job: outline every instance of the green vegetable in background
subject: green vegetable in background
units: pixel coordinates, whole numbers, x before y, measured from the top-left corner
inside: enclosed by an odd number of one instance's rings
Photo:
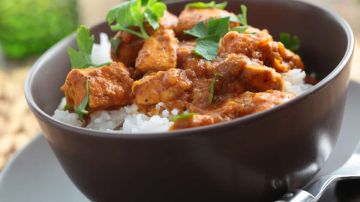
[[[80,121],[83,121],[84,119],[84,115],[85,115],[89,113],[86,109],[87,105],[88,107],[89,97],[89,87],[88,80],[86,80],[86,94],[79,106],[75,106],[74,108],[74,112],[79,116]]]
[[[294,52],[300,48],[300,38],[298,36],[294,35],[292,36],[291,34],[287,33],[280,33],[280,42],[282,42],[283,43],[285,47]]]
[[[178,121],[179,120],[189,119],[193,117],[193,116],[197,114],[198,113],[183,113],[185,114],[181,114],[170,117],[170,120],[174,122]]]
[[[141,0],[133,0],[122,3],[116,7],[112,8],[107,14],[106,19],[109,25],[113,24],[114,22],[116,23],[110,27],[114,31],[124,31],[130,33],[139,37],[145,39],[149,38],[149,36],[145,29],[144,25],[145,19],[153,29],[157,29],[159,26],[158,21],[163,15],[166,9],[166,5],[163,3],[156,0],[148,0],[143,9]],[[133,28],[139,28],[137,30]]]
[[[0,45],[5,55],[11,58],[22,58],[31,55],[41,53],[46,50],[55,43],[75,30],[78,25],[77,0],[11,0],[0,0]]]
[[[215,1],[211,1],[207,3],[203,2],[195,2],[186,4],[185,8],[197,8],[201,9],[210,8],[225,9],[227,5],[227,2],[224,2],[216,4],[216,2]]]

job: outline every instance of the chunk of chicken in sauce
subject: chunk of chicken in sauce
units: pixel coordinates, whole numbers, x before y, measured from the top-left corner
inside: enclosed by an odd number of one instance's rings
[[[184,36],[184,31],[187,30],[191,29],[198,23],[202,21],[207,21],[212,18],[220,18],[230,16],[235,16],[236,15],[225,10],[214,8],[201,9],[191,8],[187,8],[183,10],[179,16],[179,20],[177,26],[175,30],[178,37]],[[239,25],[239,23],[231,23],[231,27],[235,27]]]
[[[111,63],[113,64],[96,68],[78,69],[74,69],[69,72],[66,78],[65,82],[61,88],[65,95],[67,104],[72,108],[80,105],[86,95],[86,84],[87,80],[89,89],[88,94],[89,98],[88,107],[89,112],[102,109],[109,109],[124,106],[131,103],[133,98],[131,91],[133,81],[130,77],[129,73],[125,66],[121,63]]]
[[[113,61],[121,62],[127,67],[133,67],[135,66],[135,62],[138,55],[138,53],[141,49],[144,43],[144,40],[137,37],[127,32],[123,32],[121,31],[116,34],[114,38],[118,38],[120,45],[119,43],[118,47],[113,47],[111,50],[111,57]]]
[[[254,113],[263,111],[285,102],[295,97],[293,94],[285,92],[274,90],[270,90],[265,92],[258,92],[256,93],[248,91],[235,97],[229,98],[223,102],[220,106],[206,109],[201,108],[195,109],[198,113],[187,119],[181,119],[176,121],[172,127],[173,130],[178,129],[188,128],[209,125],[224,121],[227,121],[239,117]]]
[[[177,58],[177,53],[178,41],[175,35],[173,30],[169,29],[161,29],[156,32],[149,38],[145,42],[137,57],[136,62],[136,66],[135,64],[136,69],[142,72],[157,71],[162,71],[167,70],[172,68],[176,68]]]
[[[286,72],[292,69],[297,68],[304,69],[303,63],[301,59],[298,55],[287,49],[285,47],[281,42],[275,42],[270,35],[267,30],[264,30],[251,33],[240,33],[233,31],[227,33],[220,42],[219,54],[222,55],[232,53],[243,54],[251,58],[257,59],[263,62],[266,66],[272,67],[278,72]]]
[[[111,51],[112,60],[124,63],[126,67],[134,67],[139,52],[143,46],[145,40],[138,37],[127,32],[119,31],[115,36],[114,38],[119,38],[120,42],[119,46]],[[161,19],[160,17],[159,23],[160,29],[169,29],[173,30],[177,27],[178,20],[177,16],[174,15],[167,11],[166,12],[165,10],[164,15]],[[151,35],[155,32],[146,22],[145,27],[147,32]]]
[[[132,91],[135,97],[135,103],[146,111],[150,111],[146,107],[150,107],[155,105],[160,102],[162,102],[169,105],[173,108],[181,109],[185,108],[190,97],[191,93],[192,85],[192,81],[191,81],[194,76],[193,72],[179,69],[171,69],[167,71],[160,71],[146,75],[141,79],[134,82],[132,89]]]
[[[258,92],[270,90],[283,90],[284,86],[284,82],[280,74],[275,71],[271,68],[262,65],[256,60],[250,59],[244,55],[230,54],[224,57],[219,58],[212,62],[212,64],[206,66],[212,66],[212,68],[203,69],[207,72],[202,74],[212,74],[211,78],[198,77],[194,82],[194,87],[191,106],[195,106],[195,109],[199,107],[208,107],[216,103],[221,102],[227,98],[236,96],[247,91]],[[213,79],[218,75],[217,81],[214,84],[214,98],[212,103],[209,102],[209,95],[210,97],[209,87],[212,79]],[[200,63],[199,67],[204,63]],[[197,66],[196,69],[200,69]]]

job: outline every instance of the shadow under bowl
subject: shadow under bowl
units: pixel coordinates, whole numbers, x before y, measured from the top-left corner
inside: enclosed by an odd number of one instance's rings
[[[300,1],[264,0],[250,0],[244,1],[230,0],[228,6],[229,10],[238,13],[240,5],[245,4],[248,8],[250,25],[261,28],[267,28],[273,36],[278,36],[280,32],[288,32],[298,35],[301,39],[301,47],[300,54],[303,58],[308,69],[315,72],[322,80],[306,93],[287,103],[263,112],[216,125],[156,134],[144,134],[134,135],[95,131],[74,127],[54,120],[51,116],[63,96],[59,89],[70,69],[66,48],[75,45],[74,35],[60,42],[41,57],[33,67],[26,83],[25,95],[31,109],[36,116],[46,138],[68,176],[81,191],[93,201],[180,201],[269,201],[278,197],[287,190],[304,186],[320,169],[329,156],[338,138],[348,84],[350,68],[349,63],[354,47],[353,34],[348,24],[336,14],[314,5]],[[169,11],[178,15],[187,2],[177,2],[168,4]],[[104,22],[91,30],[97,36],[100,31],[113,35]]]

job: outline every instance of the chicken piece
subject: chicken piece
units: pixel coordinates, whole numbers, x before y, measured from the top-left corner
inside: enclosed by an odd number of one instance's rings
[[[267,66],[274,68],[278,72],[286,72],[291,69],[296,68],[304,69],[304,65],[299,56],[284,47],[284,45],[280,42],[275,42],[270,35],[267,30],[263,30],[254,34],[244,33],[240,33],[232,31],[227,33],[220,42],[219,55],[225,55],[230,53],[243,54],[253,59],[257,59],[263,62]]]
[[[240,33],[233,31],[228,32],[221,40],[220,43],[219,51],[219,55],[229,54],[230,53],[243,54],[249,57],[250,58],[258,59],[262,59],[264,57],[260,49],[259,51],[259,44],[265,44],[272,40],[272,36],[268,34],[267,30],[263,30],[263,31],[256,33],[258,34]]]
[[[283,90],[284,82],[280,74],[275,71],[271,68],[265,66],[261,64],[262,63],[255,59],[249,59],[247,56],[243,55],[230,54],[220,58],[220,62],[216,65],[216,71],[224,76],[229,83],[229,87],[224,89],[231,88],[231,91],[226,93],[234,92],[241,93],[241,91],[235,91],[230,87],[234,85],[233,80],[243,82],[247,90],[256,92],[270,90]]]
[[[146,75],[142,79],[135,81],[132,87],[132,91],[135,96],[135,103],[139,105],[154,105],[160,102],[164,102],[165,103],[175,101],[179,101],[185,103],[189,98],[192,87],[192,83],[191,78],[193,77],[192,72],[187,71],[179,69],[171,69],[167,71],[160,71]]]
[[[246,65],[241,75],[241,80],[248,85],[249,85],[253,92],[254,91],[259,92],[269,90],[283,90],[284,86],[284,82],[280,74],[278,73],[273,69],[268,67],[256,65]]]
[[[180,68],[184,69],[185,67],[184,63],[186,63],[186,60],[191,57],[193,56],[193,50],[194,50],[196,45],[196,41],[194,40],[190,41],[183,41],[179,42],[177,50],[177,62],[178,68]]]
[[[211,108],[201,108],[192,106],[190,111],[194,112],[199,113],[188,119],[182,119],[175,122],[172,129],[178,129],[195,127],[209,125],[220,122],[230,120],[250,114],[266,110],[276,106],[285,102],[295,97],[295,95],[290,93],[273,90],[268,91],[255,93],[251,92],[246,92],[238,96],[226,99],[220,106]]]
[[[111,51],[111,56],[112,60],[117,62],[121,62],[127,67],[134,67],[137,56],[142,47],[144,43],[144,40],[139,38],[138,37],[133,35],[126,32],[121,31],[116,34],[114,38],[118,38],[120,41],[120,43],[118,47],[113,47]]]
[[[167,70],[172,68],[176,68],[177,56],[176,52],[178,46],[178,42],[174,34],[173,30],[167,29],[160,29],[149,38],[145,42],[137,57],[136,62],[136,66],[135,64],[136,69],[142,72],[155,71],[162,71]]]
[[[190,69],[194,71],[198,77],[211,78],[213,77],[215,69],[214,62],[206,60],[194,54],[193,53],[194,48],[195,50],[196,42],[194,41],[183,41],[179,43],[179,46],[177,50],[177,68],[184,69]]]
[[[159,23],[160,27],[167,29],[173,29],[173,31],[176,27],[178,23],[178,19],[177,16],[176,16],[171,13],[167,11],[165,11],[163,17],[160,18]]]
[[[197,78],[193,82],[194,84],[192,98],[192,105],[198,107],[205,108],[221,102],[226,99],[236,96],[245,92],[246,91],[258,92],[270,90],[283,90],[284,86],[284,82],[280,74],[273,69],[262,65],[257,60],[251,59],[244,55],[230,54],[220,58],[218,58],[207,65],[209,68],[204,68],[200,76],[197,72],[198,68],[193,70],[196,72]],[[214,96],[211,104],[209,101],[210,92],[209,91],[210,84],[213,79],[216,79],[214,86]],[[206,65],[202,65],[203,68]],[[204,76],[206,74],[209,76]]]
[[[221,106],[214,111],[219,114],[226,119],[231,119],[258,112],[266,110],[285,102],[295,97],[295,95],[291,93],[284,92],[275,90],[267,90],[269,91],[255,93],[251,92],[246,92],[236,97],[227,99]]]
[[[139,52],[144,44],[144,40],[132,34],[123,31],[119,31],[114,38],[117,38],[121,41],[118,47],[111,50],[111,56],[113,61],[123,62],[126,67],[135,67],[135,62]],[[177,26],[178,20],[177,16],[174,15],[167,11],[165,11],[163,17],[159,19],[159,24],[161,28],[166,29],[170,29],[174,30]],[[144,25],[148,34],[151,35],[155,32],[146,21]],[[137,31],[138,31],[138,28],[132,28]]]
[[[78,69],[74,69],[69,72],[67,76],[64,84],[61,88],[65,95],[67,103],[70,107],[79,106],[86,94],[86,81],[88,81],[89,89],[88,93],[89,97],[88,110],[92,111],[104,109],[120,107],[131,103],[133,98],[131,90],[133,82],[129,75],[128,71],[122,63],[115,63],[97,68]]]
[[[297,68],[302,69],[304,69],[304,65],[300,57],[300,56],[285,48],[285,46],[280,42],[270,41],[272,42],[261,44],[259,44],[259,49],[262,51],[263,55],[264,64],[268,66],[272,67],[275,69],[279,72],[286,72],[291,69]]]
[[[204,115],[196,114],[191,117],[187,119],[182,119],[178,120],[174,123],[170,129],[171,130],[175,130],[189,128],[197,127],[202,126],[211,125],[222,121],[223,120],[219,117],[208,115]]]
[[[201,9],[189,8],[185,8],[181,13],[179,17],[179,21],[175,30],[176,30],[177,35],[182,35],[183,31],[191,29],[198,23],[202,21],[206,21],[212,18],[218,18],[225,17],[233,15],[235,16],[234,14],[227,11],[215,8]],[[233,26],[238,26],[234,24]]]

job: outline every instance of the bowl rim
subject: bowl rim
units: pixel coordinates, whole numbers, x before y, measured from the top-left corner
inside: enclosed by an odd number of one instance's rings
[[[75,32],[57,43],[40,57],[33,65],[25,82],[24,92],[26,100],[31,110],[36,114],[38,118],[50,123],[67,131],[71,131],[77,134],[103,138],[137,139],[166,138],[181,136],[209,130],[224,128],[240,124],[244,124],[280,110],[295,104],[305,99],[311,95],[319,91],[336,78],[345,67],[351,58],[354,48],[354,35],[350,25],[339,15],[335,12],[314,3],[300,0],[292,0],[295,2],[305,4],[320,10],[330,15],[333,20],[344,30],[347,38],[347,44],[346,51],[341,60],[331,72],[319,82],[311,88],[302,94],[287,102],[264,111],[237,118],[232,120],[210,125],[164,132],[138,133],[134,134],[115,131],[105,131],[95,130],[69,125],[71,124],[64,123],[53,118],[42,110],[40,108],[35,102],[31,92],[31,89],[35,75],[43,65],[44,62],[48,60],[49,56],[57,52],[58,47],[70,41],[75,37]],[[185,3],[189,1],[181,1],[177,0],[166,4],[169,5],[179,3]],[[100,26],[106,22],[102,22],[91,27],[91,29]]]

